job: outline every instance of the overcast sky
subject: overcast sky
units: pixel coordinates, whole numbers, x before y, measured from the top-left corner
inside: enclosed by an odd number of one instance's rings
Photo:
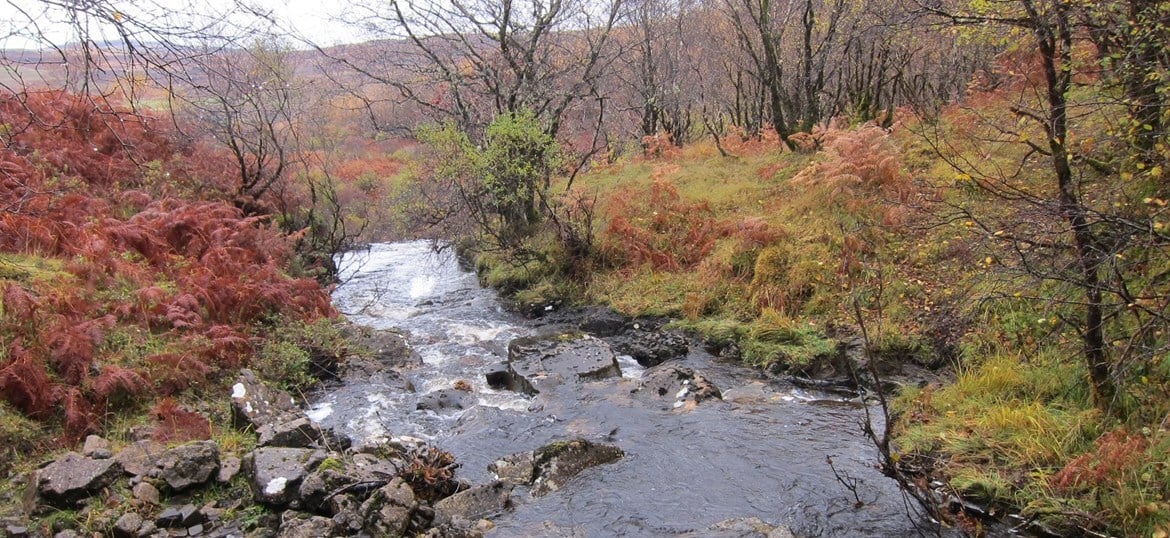
[[[250,4],[265,10],[269,10],[282,28],[290,28],[319,44],[326,45],[364,41],[366,36],[336,21],[346,3],[324,0],[245,0]],[[29,36],[41,34],[58,46],[76,40],[76,33],[66,22],[66,12],[38,0],[0,0],[0,48],[39,48]],[[233,0],[99,0],[117,11],[121,8],[126,14],[146,19],[159,16],[172,17],[171,24],[179,14],[193,13],[204,17],[221,15],[229,11]],[[118,36],[109,28],[94,24],[87,30],[97,40],[114,40]]]

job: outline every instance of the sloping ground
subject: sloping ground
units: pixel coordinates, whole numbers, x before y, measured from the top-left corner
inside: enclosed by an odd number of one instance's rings
[[[272,369],[307,358],[290,343],[302,338],[288,328],[333,316],[327,293],[314,280],[289,276],[292,253],[288,240],[261,217],[247,217],[229,202],[231,164],[200,147],[180,142],[163,120],[95,106],[93,102],[52,91],[19,100],[10,96],[0,99],[0,298],[0,441],[7,465],[32,446],[73,442],[90,433],[139,420],[152,408],[160,424],[170,423],[178,401],[198,401],[198,393],[246,364],[267,361]],[[169,432],[180,438],[191,432]]]
[[[954,167],[959,162],[1005,172],[1021,193],[1045,195],[1054,188],[1045,160],[1019,141],[1038,134],[1024,130],[1008,142],[980,145],[1003,135],[974,127],[974,118],[1013,121],[1005,101],[994,95],[974,95],[964,107],[951,107],[936,122],[896,126],[891,134],[871,126],[820,131],[805,152],[787,152],[774,142],[723,142],[732,155],[722,158],[710,144],[657,148],[652,154],[601,166],[576,179],[575,188],[597,198],[598,252],[589,280],[567,278],[552,264],[534,264],[521,271],[481,256],[479,270],[486,282],[515,289],[522,304],[542,304],[567,298],[608,304],[625,314],[672,317],[677,325],[697,331],[712,348],[753,365],[800,376],[821,373],[840,354],[838,342],[857,344],[864,324],[870,350],[882,361],[884,374],[908,364],[947,369],[954,382],[905,387],[894,404],[893,461],[916,476],[946,481],[946,491],[994,516],[1012,512],[1058,534],[1087,529],[1130,535],[1166,536],[1170,516],[1170,472],[1165,464],[1170,443],[1163,420],[1170,408],[1170,372],[1158,355],[1123,364],[1118,382],[1123,391],[1112,413],[1094,406],[1075,323],[1082,291],[1050,272],[1036,272],[1028,262],[1058,269],[1068,262],[1065,251],[1039,257],[1019,250],[1027,239],[1059,238],[1064,228],[1058,213],[1020,197],[1011,198]],[[1155,216],[1164,203],[1152,191],[1111,189],[1116,182],[1085,181],[1087,202]],[[1108,159],[1104,122],[1087,116],[1081,124],[1102,131],[1078,133],[1083,161]],[[1141,250],[1140,275],[1156,275],[1167,263],[1160,249]],[[1162,330],[1141,330],[1143,349],[1161,349],[1167,338]],[[1148,294],[1160,297],[1158,280],[1140,276],[1134,281]],[[952,523],[978,533],[978,519],[958,516]],[[1114,341],[1116,356],[1125,358],[1136,342]],[[1122,334],[1131,329],[1119,318],[1113,328]]]

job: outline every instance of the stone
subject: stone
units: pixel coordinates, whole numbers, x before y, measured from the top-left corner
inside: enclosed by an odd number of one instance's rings
[[[685,356],[689,351],[689,346],[686,336],[673,331],[649,330],[636,329],[628,331],[623,334],[607,339],[616,353],[630,356],[644,367],[652,367],[667,361]]]
[[[201,524],[197,524],[186,528],[187,536],[194,537],[201,536],[204,531],[204,526]]]
[[[530,485],[535,477],[535,456],[533,452],[524,452],[510,455],[495,461],[488,466],[488,470],[496,475],[498,480],[517,485]]]
[[[133,443],[120,450],[113,458],[120,463],[126,473],[133,476],[146,476],[155,466],[155,458],[167,449],[164,445],[152,440],[141,440]]]
[[[26,538],[30,535],[28,526],[16,524],[10,524],[5,527],[6,536],[10,538]]]
[[[158,505],[160,502],[160,493],[155,486],[147,482],[140,482],[132,487],[132,493],[133,497],[138,500],[151,505]]]
[[[419,396],[415,409],[433,411],[437,413],[449,412],[466,409],[475,404],[475,396],[467,392],[452,388],[448,389],[441,389]]]
[[[532,394],[554,387],[562,383],[602,379],[622,376],[613,350],[605,342],[597,338],[579,333],[561,333],[547,336],[529,337],[514,339],[509,344],[509,370],[511,374],[507,387],[511,390]]]
[[[230,482],[233,478],[239,474],[242,464],[242,460],[238,457],[232,456],[221,458],[216,477],[217,483],[225,483]]]
[[[166,483],[171,490],[177,492],[182,491],[194,486],[206,483],[219,470],[219,452],[217,444],[213,441],[195,441],[167,450],[155,458],[155,470],[153,474]]]
[[[478,520],[502,512],[510,506],[510,494],[513,488],[512,484],[498,481],[493,483],[474,487],[454,494],[437,502],[434,507],[435,513],[433,523],[437,526],[450,524],[462,528],[471,527]]]
[[[569,479],[587,469],[616,461],[624,456],[624,452],[617,446],[596,443],[581,439],[567,441],[555,442],[534,451],[535,468],[533,486],[531,492],[532,497],[541,497],[562,487]]]
[[[700,374],[690,368],[671,365],[663,365],[647,369],[643,374],[641,384],[634,391],[635,395],[645,399],[668,402],[675,409],[689,409],[703,401],[719,401],[723,398],[720,389]]]
[[[284,506],[297,499],[299,486],[310,471],[318,466],[326,457],[324,451],[299,448],[271,447],[259,447],[244,457],[243,466],[256,501],[273,506]]]
[[[231,405],[233,422],[238,428],[245,429],[249,428],[256,432],[265,425],[283,422],[302,415],[291,396],[286,392],[264,385],[258,376],[251,370],[244,369],[231,390]]]
[[[54,538],[82,538],[82,535],[78,532],[72,529],[67,529],[61,531],[54,534]]]
[[[397,478],[380,488],[362,504],[359,510],[364,522],[363,531],[375,536],[400,536],[404,534],[410,522],[411,516],[418,507],[418,503],[412,490],[402,478]]]
[[[139,530],[144,522],[144,518],[140,515],[134,512],[127,512],[118,518],[114,524],[113,533],[116,538],[132,538],[137,536]]]
[[[137,531],[136,536],[143,537],[150,536],[154,534],[158,529],[157,525],[151,520],[145,520],[142,524]]]
[[[511,373],[507,363],[500,363],[489,366],[485,369],[485,378],[488,386],[494,389],[508,389],[511,378]]]
[[[266,424],[260,427],[257,431],[259,437],[257,442],[258,446],[269,446],[299,448],[306,448],[314,445],[322,440],[322,431],[306,417],[300,416],[285,421]]]
[[[606,307],[590,307],[580,314],[580,320],[577,326],[584,332],[600,337],[609,337],[618,335],[624,332],[629,325],[629,320],[623,316]]]
[[[74,452],[68,452],[56,461],[41,469],[37,475],[38,492],[47,503],[60,508],[73,506],[79,501],[113,484],[122,473],[122,466],[115,459],[93,459]]]
[[[300,518],[294,517],[288,518],[284,518],[276,534],[276,538],[319,538],[333,535],[335,525],[332,519],[319,516],[313,516],[306,518]]]
[[[362,329],[355,340],[363,347],[367,349],[371,358],[379,363],[382,367],[399,368],[411,368],[423,364],[422,357],[407,344],[404,336],[397,331],[389,330]]]
[[[164,509],[155,519],[155,524],[160,528],[174,528],[182,526],[183,515],[180,508],[171,506]]]
[[[82,454],[95,459],[107,459],[112,456],[109,441],[97,435],[90,435],[85,438]]]
[[[777,526],[766,523],[756,517],[730,519],[719,522],[700,532],[690,532],[679,535],[683,537],[696,538],[702,537],[721,538],[794,538],[794,535],[789,528],[782,526]]]

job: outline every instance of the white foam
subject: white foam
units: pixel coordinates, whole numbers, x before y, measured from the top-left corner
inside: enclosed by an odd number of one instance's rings
[[[313,406],[304,414],[311,420],[318,423],[322,421],[333,413],[333,408],[331,403],[327,402],[323,402]]]
[[[436,278],[432,276],[416,276],[411,279],[408,294],[410,298],[417,299],[433,295],[436,285]]]

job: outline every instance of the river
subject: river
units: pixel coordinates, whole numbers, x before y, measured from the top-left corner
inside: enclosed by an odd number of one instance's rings
[[[309,412],[314,419],[362,443],[402,436],[420,438],[454,454],[462,465],[456,476],[475,484],[493,479],[486,466],[501,456],[537,448],[553,440],[579,437],[618,445],[627,455],[615,463],[587,470],[556,492],[534,500],[520,495],[513,509],[494,518],[493,536],[643,536],[712,535],[708,527],[726,519],[752,517],[791,529],[797,536],[908,536],[918,534],[898,485],[878,472],[876,451],[860,431],[865,408],[842,397],[803,390],[715,358],[693,345],[689,355],[672,363],[695,369],[721,389],[724,399],[681,408],[666,403],[659,405],[631,396],[645,370],[628,357],[619,357],[623,376],[532,396],[487,387],[483,370],[506,359],[509,340],[536,333],[533,323],[506,310],[493,291],[481,288],[449,251],[435,253],[427,241],[380,244],[340,257],[343,282],[333,294],[336,307],[357,325],[403,331],[424,365],[403,372],[415,389],[412,393],[379,382],[349,383],[319,397]],[[439,413],[415,409],[419,397],[431,391],[452,387],[458,380],[471,383],[476,401],[468,409]]]

